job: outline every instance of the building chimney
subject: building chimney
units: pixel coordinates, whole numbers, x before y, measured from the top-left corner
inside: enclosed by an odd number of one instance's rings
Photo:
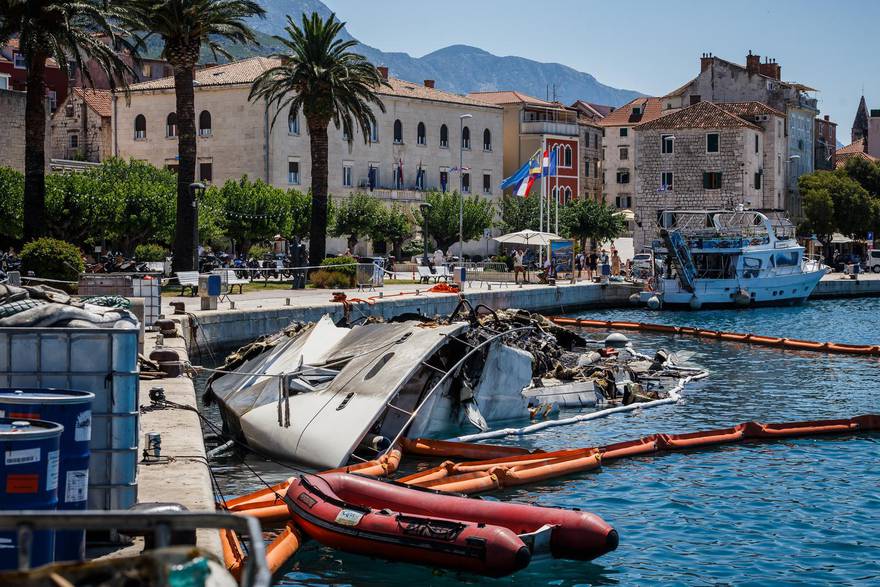
[[[713,57],[711,53],[703,53],[701,57],[701,62],[700,60],[701,68],[701,73],[709,69],[713,61]]]
[[[781,80],[781,68],[777,62],[773,59],[767,58],[763,64],[760,64],[760,68],[759,72],[764,75],[772,78],[777,80]]]
[[[433,89],[435,86],[435,80],[429,79],[425,79],[424,81],[424,85],[425,87]]]
[[[746,69],[749,74],[762,73],[762,68],[759,55],[755,54],[750,50],[746,58]]]
[[[826,121],[830,121],[830,116],[828,115],[824,115],[824,120]]]
[[[388,67],[382,66],[380,66],[376,68],[379,72],[383,80],[387,80],[388,78]]]

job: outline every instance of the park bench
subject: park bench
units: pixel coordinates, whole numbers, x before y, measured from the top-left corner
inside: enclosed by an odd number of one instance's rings
[[[199,281],[199,275],[198,271],[184,271],[182,272],[176,272],[175,275],[181,288],[181,295],[183,295],[188,288],[194,297],[198,291]]]
[[[234,269],[224,269],[215,270],[213,273],[221,275],[221,283],[225,284],[225,289],[222,295],[224,297],[234,293],[234,289],[237,285],[240,294],[243,294],[243,286],[250,283],[250,280],[246,278],[242,278],[237,275]]]
[[[447,267],[436,267],[434,273],[430,272],[432,268],[422,265],[416,267],[420,283],[429,283],[432,278],[436,284],[441,279],[448,280],[451,275]]]

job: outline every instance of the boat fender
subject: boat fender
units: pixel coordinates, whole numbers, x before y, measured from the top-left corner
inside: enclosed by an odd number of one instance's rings
[[[662,305],[661,299],[656,295],[652,295],[647,301],[647,305],[649,309],[654,310],[659,310]]]
[[[628,337],[622,333],[616,332],[612,332],[605,338],[604,343],[606,347],[622,347],[629,343],[630,341]]]

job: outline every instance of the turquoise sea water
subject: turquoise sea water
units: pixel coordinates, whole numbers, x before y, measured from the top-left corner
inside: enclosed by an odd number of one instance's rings
[[[880,434],[876,434],[734,445],[717,449],[624,460],[583,475],[493,495],[497,499],[588,509],[607,519],[620,533],[619,549],[590,563],[551,561],[537,563],[509,578],[496,580],[339,553],[311,543],[303,548],[278,585],[452,585],[458,583],[496,585],[880,585]],[[639,350],[652,351],[659,347],[694,353],[692,361],[710,370],[710,378],[690,384],[681,403],[565,427],[552,428],[514,442],[544,449],[601,445],[658,432],[677,433],[724,426],[753,419],[764,422],[844,417],[880,412],[880,359],[802,353],[668,335],[628,333]],[[581,317],[650,321],[815,340],[860,343],[880,343],[880,299],[814,301],[798,307],[660,313],[638,310],[613,310],[574,314]],[[243,472],[226,478],[233,494],[260,488],[252,477]],[[270,481],[289,475],[278,467],[258,464]],[[588,336],[601,338],[599,331],[584,330]]]

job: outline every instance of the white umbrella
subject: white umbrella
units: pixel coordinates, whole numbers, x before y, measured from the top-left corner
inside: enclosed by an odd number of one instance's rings
[[[535,231],[530,229],[524,230],[499,236],[492,239],[502,243],[532,245],[540,245],[545,246],[549,245],[552,240],[564,240],[560,236],[552,233]]]

